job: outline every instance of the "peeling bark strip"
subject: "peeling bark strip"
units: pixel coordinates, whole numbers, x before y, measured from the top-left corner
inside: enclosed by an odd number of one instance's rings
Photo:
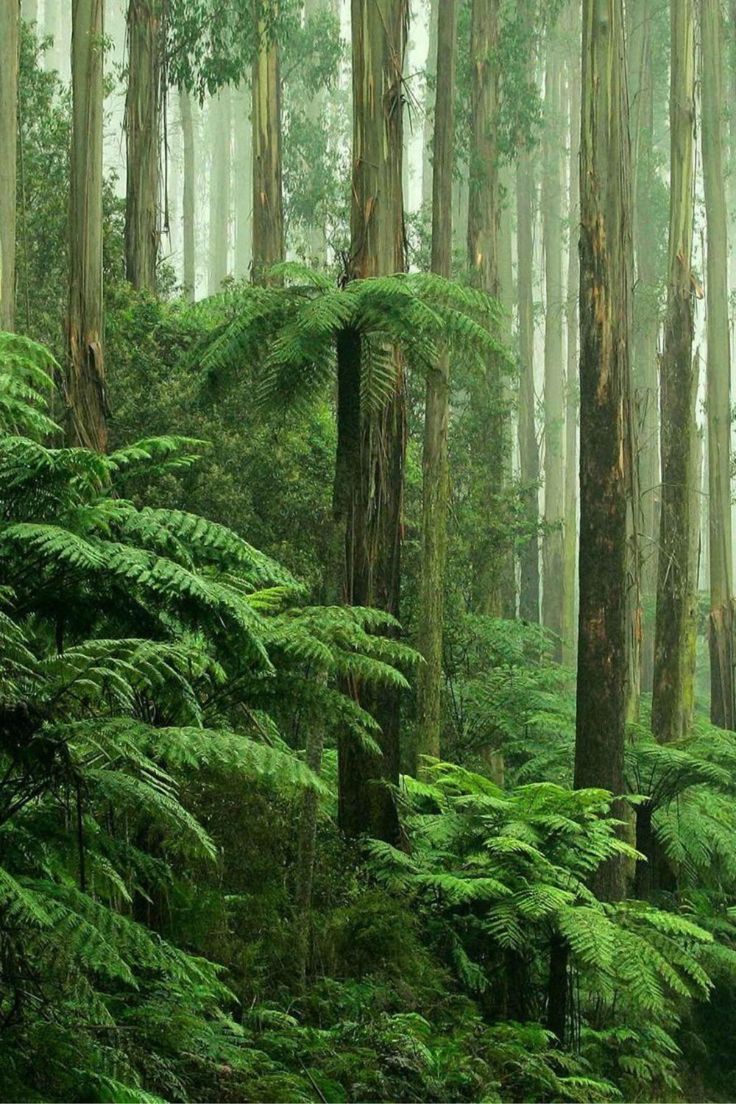
[[[628,108],[626,91],[622,0],[583,0],[580,190],[581,216],[580,257],[580,410],[581,432],[580,469],[580,595],[575,772],[575,787],[602,787],[619,796],[623,790],[627,657],[626,593],[627,579],[627,469],[631,462],[626,418],[629,360],[630,288],[630,207]],[[599,871],[595,890],[605,899],[616,899],[623,893],[624,865],[616,860]]]
[[[727,730],[736,728],[736,692],[733,663],[734,654],[732,592],[732,535],[730,482],[731,470],[730,347],[728,313],[728,240],[723,161],[723,92],[722,47],[724,29],[720,0],[700,0],[703,170],[707,227],[707,385],[710,581],[711,602],[710,623],[711,721]]]
[[[667,314],[661,370],[661,428],[662,484],[653,686],[652,728],[657,739],[663,742],[680,738],[687,730],[693,706],[694,672],[695,566],[692,555],[692,530],[694,522],[691,511],[695,473],[697,371],[692,354],[694,327],[691,280],[694,202],[695,45],[693,0],[681,0],[671,6],[670,166],[671,170],[669,229]]]
[[[125,124],[127,159],[125,237],[126,277],[138,289],[154,290],[159,247],[160,157],[162,87],[162,39],[161,0],[129,0],[127,19],[128,51],[128,82],[125,112]]]
[[[444,598],[444,581],[447,547],[447,516],[449,497],[448,442],[450,361],[446,351],[442,351],[434,368],[428,375],[426,388],[423,463],[423,529],[418,646],[426,661],[419,674],[418,697],[418,753],[440,757]],[[454,152],[454,111],[457,17],[457,0],[443,0],[438,16],[437,82],[435,108],[432,204],[432,271],[446,278],[451,277],[452,257],[452,183]]]
[[[405,269],[405,246],[402,187],[402,77],[408,25],[408,0],[352,0],[353,94],[353,162],[349,277],[361,278],[391,274]],[[351,605],[374,606],[399,616],[401,531],[406,430],[405,384],[402,365],[397,358],[395,393],[380,411],[360,408],[361,343],[348,341],[338,344],[340,470],[352,479],[348,491],[337,488],[336,505],[341,513],[347,509],[344,595]],[[353,691],[380,723],[381,757],[361,749],[354,740],[344,739],[339,748],[339,820],[344,830],[351,835],[367,834],[397,843],[400,829],[390,785],[399,783],[399,701],[396,689],[366,690],[353,686]]]
[[[16,249],[17,111],[18,87],[19,11],[17,0],[4,0],[0,5],[0,330],[11,331],[14,327],[15,311]]]
[[[70,171],[70,287],[68,330],[68,360],[65,386],[70,418],[70,435],[75,442],[98,451],[105,451],[107,438],[104,359],[102,341],[103,326],[102,235],[103,125],[103,0],[74,0],[72,39],[72,129]]]
[[[278,10],[278,0],[254,0],[254,24],[257,29],[258,41],[252,72],[252,150],[253,184],[252,271],[254,282],[263,282],[263,271],[284,260],[284,234],[282,166],[280,53],[274,25]]]

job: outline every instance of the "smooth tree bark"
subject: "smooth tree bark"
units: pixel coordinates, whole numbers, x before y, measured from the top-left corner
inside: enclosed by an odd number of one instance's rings
[[[543,151],[542,214],[545,272],[544,407],[544,511],[542,621],[555,637],[554,654],[558,660],[562,658],[565,598],[564,543],[564,513],[565,471],[564,462],[565,416],[563,370],[563,326],[564,296],[562,254],[563,225],[562,220],[562,68],[555,28],[548,33],[545,78],[545,125]]]
[[[633,295],[632,349],[632,371],[639,482],[638,525],[641,560],[641,594],[644,611],[641,646],[641,686],[646,692],[652,688],[654,655],[654,612],[657,584],[660,500],[660,474],[658,396],[658,343],[660,327],[660,285],[664,278],[657,261],[660,255],[656,212],[657,158],[654,141],[655,97],[655,76],[653,62],[653,28],[654,0],[641,0],[640,4],[626,6],[629,20],[633,210],[633,238],[635,250],[635,281]]]
[[[107,444],[107,415],[103,345],[103,235],[102,212],[103,158],[103,128],[104,0],[73,0],[72,19],[72,126],[70,168],[69,260],[70,282],[68,329],[68,357],[65,386],[70,422],[70,437],[79,445],[103,452]]]
[[[252,156],[252,132],[251,115],[252,99],[249,88],[244,82],[232,94],[232,108],[234,135],[234,170],[233,195],[235,226],[235,242],[234,273],[236,277],[244,277],[249,273],[252,259],[252,188],[242,186],[243,182],[252,180],[253,173]]]
[[[280,52],[275,24],[278,13],[278,0],[254,0],[254,18],[258,41],[252,69],[252,113],[253,220],[252,227],[252,275],[255,282],[263,282],[266,269],[284,260],[284,219],[283,210]]]
[[[567,72],[570,139],[568,205],[569,213],[569,229],[566,301],[565,447],[564,534],[564,576],[563,662],[572,667],[577,653],[577,633],[576,616],[578,445],[578,408],[579,404],[578,357],[579,237],[580,206],[579,201],[580,109],[580,59],[576,51],[574,58],[569,59]],[[569,7],[571,39],[579,41],[579,7],[574,2]]]
[[[498,0],[472,0],[470,53],[471,69],[471,97],[467,239],[470,277],[475,286],[496,298],[500,297],[499,236],[500,199],[498,159],[499,73],[495,56],[498,42],[499,16]],[[504,612],[504,595],[509,589],[507,575],[513,563],[499,523],[510,464],[510,438],[503,363],[497,355],[489,358],[485,379],[472,387],[471,402],[476,429],[474,448],[480,467],[480,531],[473,551],[474,605],[479,612],[499,616]]]
[[[229,87],[224,86],[210,102],[209,129],[211,160],[210,169],[208,279],[209,294],[213,295],[220,290],[228,273],[231,201],[231,103]]]
[[[434,116],[436,97],[436,87],[438,52],[438,30],[440,7],[440,0],[428,0],[428,46],[425,73],[423,112],[422,194],[422,205],[428,211],[432,208],[434,183],[433,164],[433,149],[435,125]]]
[[[734,623],[732,589],[731,455],[730,354],[728,307],[728,236],[723,157],[723,71],[722,48],[724,29],[720,0],[700,0],[702,147],[707,233],[706,287],[707,291],[707,413],[708,435],[710,614],[711,722],[726,729],[736,728],[736,708],[734,678]]]
[[[160,196],[160,160],[162,97],[162,61],[163,37],[161,0],[129,0],[127,18],[128,54],[128,80],[125,113],[126,150],[127,154],[125,232],[126,277],[134,287],[151,291],[155,290],[160,234],[159,218]]]
[[[418,641],[418,647],[426,662],[420,671],[418,691],[417,743],[419,754],[440,757],[443,654],[444,580],[447,550],[447,517],[449,497],[448,442],[450,361],[447,351],[443,350],[436,365],[428,375],[426,387],[423,460],[423,522]],[[436,93],[434,116],[434,144],[432,206],[432,272],[450,279],[452,266],[452,185],[454,142],[454,112],[457,18],[457,0],[444,0],[438,12]]]
[[[196,279],[195,226],[196,214],[196,187],[193,106],[191,94],[185,90],[179,89],[180,118],[182,133],[183,167],[182,178],[182,229],[183,251],[183,283],[186,296],[191,302],[195,299]]]
[[[661,743],[683,737],[691,714],[694,689],[694,651],[695,582],[693,578],[692,533],[694,519],[690,516],[696,475],[695,469],[697,372],[693,354],[694,323],[692,267],[694,200],[695,52],[693,0],[681,0],[671,6],[670,174],[670,195],[667,310],[661,366],[661,435],[662,481],[652,712],[652,730]]]
[[[19,57],[19,9],[17,0],[4,0],[0,5],[0,330],[12,331],[15,323],[17,156],[18,81]]]
[[[335,509],[347,528],[343,593],[348,604],[379,607],[398,617],[400,590],[401,525],[406,438],[406,404],[403,368],[399,356],[395,360],[395,386],[391,398],[378,409],[361,395],[361,338],[357,332],[344,331],[338,340],[338,457],[336,465]],[[402,188],[402,78],[408,21],[408,0],[352,0],[353,159],[351,217],[351,254],[347,278],[363,278],[389,275],[405,269],[405,241]],[[353,685],[353,691],[380,722],[380,756],[343,737],[339,747],[339,822],[348,835],[367,834],[397,843],[400,829],[391,786],[398,784],[400,752],[399,702],[396,690],[367,691]]]
[[[629,146],[622,0],[583,0],[580,186],[580,495],[579,634],[574,786],[601,787],[618,796],[624,790],[624,754],[628,666],[627,607],[627,494],[630,441],[626,420],[629,369],[630,289],[630,209]],[[603,899],[614,900],[624,895],[624,863],[613,859],[598,870],[594,888]]]

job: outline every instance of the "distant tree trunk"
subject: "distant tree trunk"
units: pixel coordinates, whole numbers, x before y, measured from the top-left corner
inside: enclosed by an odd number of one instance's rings
[[[13,331],[15,320],[16,234],[17,119],[19,46],[19,10],[17,0],[4,0],[0,5],[0,330]]]
[[[55,3],[51,0],[47,0],[44,9],[44,34],[51,37],[53,41],[47,55],[48,60],[47,69],[58,71],[62,80],[67,79],[69,74],[69,45],[70,41],[69,4]]]
[[[700,0],[701,32],[702,139],[707,233],[707,404],[708,426],[710,610],[711,721],[722,728],[736,729],[736,708],[734,678],[734,620],[732,594],[732,536],[730,483],[731,469],[730,344],[729,339],[727,266],[728,240],[723,163],[722,136],[723,91],[722,50],[724,31],[720,0]]]
[[[542,619],[544,624],[556,637],[555,658],[561,659],[564,628],[564,448],[563,321],[564,297],[562,270],[562,136],[561,129],[562,97],[561,92],[562,70],[554,27],[548,34],[545,79],[545,117],[542,210],[545,263],[544,426],[544,517]]]
[[[234,273],[236,277],[244,277],[249,273],[252,257],[252,190],[243,184],[253,178],[252,152],[251,97],[249,88],[243,82],[233,95],[234,151],[234,185],[235,247]]]
[[[352,0],[353,96],[353,163],[351,220],[352,251],[348,276],[360,278],[397,273],[406,267],[402,188],[402,78],[408,19],[408,0]],[[347,459],[348,487],[337,488],[336,504],[346,515],[346,600],[352,605],[377,606],[397,616],[399,611],[401,528],[406,431],[405,385],[402,365],[397,357],[395,393],[380,410],[366,409],[361,400],[361,350],[359,334],[343,333],[338,347],[338,448]],[[397,784],[399,773],[399,703],[396,691],[361,692],[361,701],[375,715],[381,727],[381,757],[361,749],[354,740],[342,739],[339,750],[339,820],[349,835],[367,834],[395,842],[399,839],[399,822],[392,794],[386,783]]]
[[[580,596],[575,765],[575,787],[602,787],[617,795],[623,793],[627,663],[627,494],[630,440],[626,423],[629,364],[630,292],[630,201],[628,111],[626,91],[622,0],[583,0],[580,196],[581,201],[580,286]],[[624,892],[624,865],[613,859],[596,872],[596,890],[603,899],[618,899]]]
[[[102,216],[103,150],[103,0],[73,0],[72,61],[72,135],[71,139],[69,248],[70,286],[68,330],[68,362],[66,378],[66,398],[71,420],[71,437],[76,443],[103,452],[107,444],[105,380],[103,349],[103,239]]]
[[[129,0],[127,22],[129,60],[125,118],[127,169],[125,233],[126,277],[136,289],[155,290],[159,246],[160,160],[162,84],[161,56],[162,33],[160,0]]]
[[[469,161],[468,251],[471,280],[475,286],[498,299],[500,291],[499,262],[498,98],[498,67],[494,56],[498,39],[498,0],[471,0],[471,127]],[[481,612],[502,616],[505,575],[509,568],[508,542],[498,530],[510,458],[510,445],[503,366],[498,357],[490,357],[485,381],[473,388],[471,402],[474,407],[477,430],[474,448],[481,465],[482,522],[473,557],[476,608]]]
[[[429,24],[428,47],[426,63],[426,78],[424,103],[422,177],[422,205],[426,210],[430,210],[433,200],[433,154],[434,114],[436,95],[434,84],[436,80],[438,53],[438,25],[440,5],[438,0],[428,0],[429,16]]]
[[[444,591],[447,539],[447,515],[449,496],[448,447],[449,395],[449,355],[443,350],[434,369],[428,374],[426,389],[423,464],[423,548],[418,637],[419,649],[426,661],[420,672],[418,692],[418,753],[440,757]],[[452,257],[452,187],[454,140],[454,114],[457,12],[456,0],[444,0],[438,15],[437,91],[435,100],[432,220],[432,271],[446,278],[451,277]]]
[[[228,273],[230,215],[231,126],[230,89],[225,85],[211,102],[209,131],[210,135],[212,160],[210,174],[209,215],[209,295],[219,291]]]
[[[580,116],[580,61],[577,49],[568,69],[568,88],[570,131],[569,193],[569,225],[566,319],[565,458],[564,527],[565,582],[564,633],[563,661],[570,666],[574,665],[577,650],[576,641],[577,513],[578,455],[578,408],[579,402],[578,359],[579,233],[580,209],[579,190]],[[578,43],[580,36],[579,6],[573,2],[569,7],[571,38]]]
[[[691,0],[682,0],[671,6],[670,197],[667,312],[661,368],[661,430],[662,484],[652,712],[652,730],[661,743],[682,737],[691,714],[694,685],[694,657],[692,653],[695,585],[692,575],[692,507],[694,479],[697,377],[692,352],[694,329],[691,276],[694,208],[694,148],[695,90],[694,14]]]
[[[255,17],[259,41],[252,73],[252,137],[253,183],[252,269],[254,282],[263,282],[264,270],[284,259],[284,228],[283,205],[280,51],[272,23],[273,18],[277,11],[278,0],[254,0]]]
[[[22,0],[21,7],[22,19],[28,24],[35,24],[38,20],[38,0]]]
[[[653,0],[641,0],[640,5],[626,7],[630,23],[631,67],[633,220],[636,261],[636,278],[633,294],[632,365],[640,494],[637,524],[641,539],[641,587],[644,610],[641,651],[641,685],[646,692],[652,688],[654,653],[654,603],[657,585],[660,500],[660,475],[658,427],[657,343],[660,326],[659,287],[662,275],[658,267],[657,223],[654,203],[657,175],[654,135],[655,76],[652,61],[652,30]]]
[[[182,132],[183,158],[182,232],[183,236],[183,280],[185,292],[190,301],[194,301],[196,281],[195,247],[196,189],[193,112],[192,99],[190,93],[180,89],[179,94],[180,113]]]

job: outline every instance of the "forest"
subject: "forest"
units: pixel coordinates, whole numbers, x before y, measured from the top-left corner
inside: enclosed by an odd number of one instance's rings
[[[736,635],[732,330],[736,314],[736,5],[730,0],[0,0],[0,1101],[57,1102],[724,1102],[736,1100]]]

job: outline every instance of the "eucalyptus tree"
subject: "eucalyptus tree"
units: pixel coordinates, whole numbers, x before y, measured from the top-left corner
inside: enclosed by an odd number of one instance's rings
[[[234,276],[243,278],[249,271],[252,258],[252,189],[242,183],[251,181],[253,173],[252,160],[252,127],[249,123],[252,103],[249,86],[245,80],[231,91],[234,151],[233,156],[233,198],[235,227],[234,260]]]
[[[162,115],[165,29],[163,21],[164,7],[162,0],[129,0],[127,14],[128,68],[125,112],[126,166],[125,254],[127,278],[135,288],[151,290],[155,288],[159,248],[160,168],[161,122]]]
[[[661,419],[662,497],[660,521],[652,717],[653,734],[663,743],[685,735],[693,706],[695,653],[695,581],[693,577],[692,534],[694,519],[691,515],[695,472],[697,371],[693,353],[694,324],[692,264],[694,204],[695,45],[693,0],[681,0],[671,5],[670,190],[667,309],[661,365]]]
[[[251,75],[252,103],[253,224],[252,229],[252,259],[253,279],[260,281],[269,267],[284,259],[284,236],[281,96],[280,49],[276,28],[279,0],[253,0],[253,14],[256,43]]]
[[[225,85],[209,102],[208,121],[208,133],[210,142],[209,211],[208,228],[209,232],[208,283],[210,295],[215,294],[228,274],[231,210],[231,170],[232,166],[231,147],[231,95],[229,86]]]
[[[631,204],[628,121],[622,0],[583,0],[580,184],[580,499],[579,630],[575,762],[575,787],[602,787],[619,796],[624,790],[624,753],[628,667],[627,604],[627,490],[631,460],[627,394],[629,383]],[[621,862],[608,862],[596,876],[596,891],[607,900],[623,895],[624,871]]]
[[[444,582],[447,547],[447,515],[449,500],[448,442],[450,361],[448,351],[442,350],[435,367],[428,372],[426,388],[423,463],[423,514],[422,555],[418,647],[426,662],[421,669],[418,691],[418,751],[439,758],[441,747],[441,721],[444,620]],[[447,279],[452,275],[452,181],[454,157],[454,116],[457,21],[457,0],[444,0],[437,13],[436,44],[436,92],[434,102],[434,130],[432,176],[432,271]]]
[[[707,387],[709,514],[710,624],[711,719],[714,724],[729,729],[736,727],[736,689],[734,685],[734,637],[731,499],[731,458],[730,349],[728,307],[728,233],[723,162],[723,53],[724,27],[720,0],[700,0],[701,46],[701,95],[703,170],[707,231]]]
[[[193,301],[195,296],[196,276],[195,228],[196,212],[196,193],[194,124],[192,94],[181,88],[178,93],[182,139],[183,162],[182,179],[182,224],[183,246],[183,280],[185,292],[188,298]]]
[[[19,65],[19,8],[15,0],[6,0],[0,6],[0,330],[14,329],[15,313],[16,243],[17,138],[18,69]]]
[[[70,419],[70,437],[81,445],[104,453],[107,442],[105,379],[103,344],[103,83],[104,61],[104,0],[73,0],[72,17],[72,130],[70,164],[69,270],[70,284],[68,326],[68,351],[65,387]]]

